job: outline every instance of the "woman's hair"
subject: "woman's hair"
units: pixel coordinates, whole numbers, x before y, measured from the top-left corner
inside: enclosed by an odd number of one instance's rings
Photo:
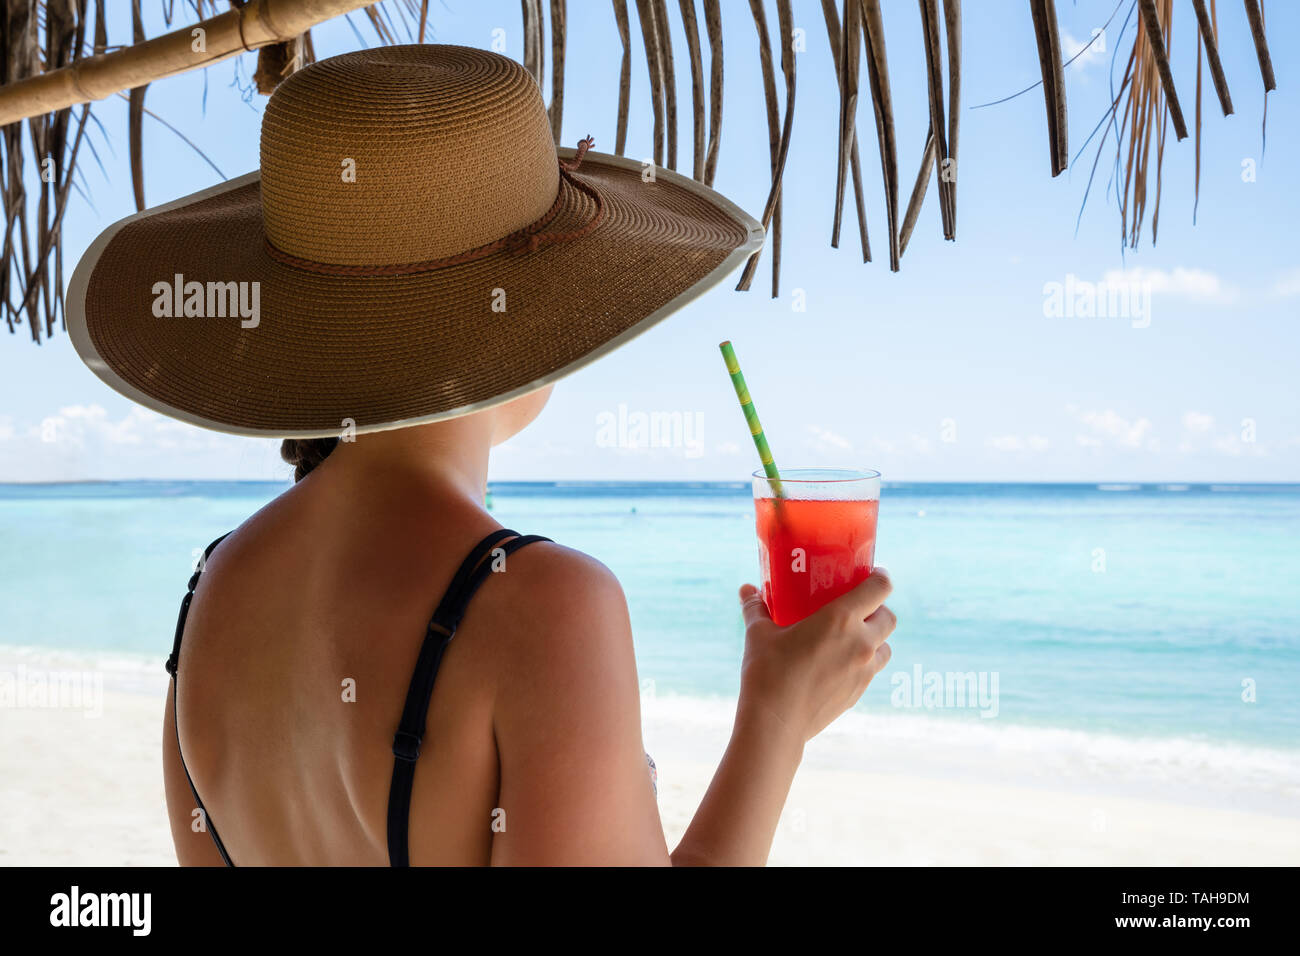
[[[284,439],[281,446],[281,456],[285,462],[295,467],[294,482],[302,480],[309,472],[323,461],[333,450],[340,439],[336,437],[309,439]]]

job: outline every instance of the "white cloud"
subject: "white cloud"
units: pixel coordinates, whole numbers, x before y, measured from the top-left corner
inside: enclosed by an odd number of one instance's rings
[[[1265,457],[1269,454],[1266,447],[1258,443],[1242,441],[1240,436],[1233,433],[1214,438],[1213,449],[1220,454],[1231,457],[1253,456]]]
[[[1102,279],[1107,287],[1120,288],[1127,287],[1137,290],[1149,291],[1153,295],[1171,296],[1218,304],[1230,303],[1238,298],[1238,291],[1213,273],[1203,270],[1178,266],[1171,270],[1152,269],[1141,267],[1107,271]]]
[[[1273,292],[1276,297],[1286,298],[1300,296],[1300,267],[1296,267],[1282,274],[1274,284]]]
[[[202,429],[134,405],[116,419],[101,405],[92,403],[62,406],[57,411],[23,423],[8,417],[0,420],[0,480],[35,481],[84,480],[88,478],[130,478],[178,472],[225,477],[279,478],[285,469],[278,462],[277,442],[239,437]]]
[[[230,441],[230,437],[171,419],[140,407],[133,407],[121,420],[113,421],[103,407],[97,404],[65,406],[26,430],[25,437],[36,440],[44,444],[82,449],[97,445],[120,446],[125,445],[174,450],[193,450],[217,448]],[[17,431],[11,427],[6,430],[0,428],[0,440],[16,438]]]
[[[995,450],[1012,452],[1023,451],[1043,451],[1050,447],[1050,442],[1046,437],[1039,435],[1031,435],[1027,437],[1011,434],[991,437],[986,443]]]
[[[817,425],[809,425],[808,430],[813,436],[809,443],[816,451],[851,451],[853,447],[851,442],[842,436],[830,430]]]
[[[927,455],[933,453],[933,444],[930,439],[918,434],[914,433],[909,436],[908,442],[911,451],[918,454]]]
[[[1184,414],[1182,420],[1183,426],[1187,431],[1195,433],[1205,433],[1213,429],[1216,419],[1211,415],[1190,410]]]
[[[1076,436],[1076,443],[1088,447],[1097,447],[1103,444],[1112,444],[1120,447],[1137,448],[1150,443],[1148,436],[1152,428],[1151,420],[1142,417],[1132,421],[1124,418],[1111,409],[1103,411],[1090,410],[1076,413],[1076,419],[1089,430],[1087,434]]]
[[[1091,35],[1081,40],[1074,37],[1068,30],[1062,29],[1061,34],[1061,45],[1066,61],[1073,60],[1070,68],[1082,71],[1086,70],[1094,64],[1105,62],[1106,58],[1106,37],[1104,33],[1094,39]],[[1077,54],[1079,59],[1073,59]]]

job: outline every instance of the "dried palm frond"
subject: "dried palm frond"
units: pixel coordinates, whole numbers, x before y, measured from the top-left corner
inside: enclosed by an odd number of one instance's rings
[[[565,60],[566,18],[566,7],[565,0],[551,0],[552,58],[552,95],[548,110],[553,140],[560,141],[562,124]]]
[[[1155,64],[1151,53],[1152,45],[1146,41],[1147,24],[1144,19],[1138,22],[1136,49],[1140,50],[1121,128],[1127,128],[1128,141],[1123,187],[1119,194],[1122,235],[1122,241],[1136,248],[1146,210],[1148,162],[1151,134],[1156,118],[1160,114],[1162,92],[1157,82]]]
[[[390,19],[385,15],[382,7],[376,6],[365,7],[364,12],[382,43],[390,45],[398,44],[399,40],[397,32],[393,29]],[[242,5],[237,3],[232,5],[237,6]]]
[[[174,126],[165,118],[146,107],[143,110],[143,115],[152,119],[183,142],[219,176],[224,180],[228,178],[225,172],[191,139]],[[120,92],[117,97],[125,101],[129,99],[128,95]],[[88,139],[87,144],[93,149],[93,145]],[[90,118],[95,119],[92,111]]]
[[[615,154],[619,156],[624,155],[626,143],[629,108],[631,72],[630,32],[626,0],[613,0],[616,23],[623,49],[620,72],[618,109],[616,123]]]
[[[672,49],[670,28],[665,0],[654,0],[654,10],[660,68],[663,79],[667,141],[667,162],[670,169],[677,170],[677,130],[678,126],[675,73]]]
[[[1199,191],[1201,172],[1202,134],[1202,50],[1209,65],[1211,75],[1224,116],[1231,115],[1233,109],[1217,48],[1217,9],[1206,11],[1205,0],[1193,0],[1193,6],[1198,19],[1195,128],[1195,154],[1193,224],[1195,224],[1199,205]]]
[[[1159,0],[1162,7],[1156,20],[1161,35],[1153,42],[1148,33],[1151,17],[1144,15],[1137,17],[1134,42],[1118,91],[1098,128],[1106,127],[1093,162],[1093,175],[1112,127],[1115,133],[1116,192],[1120,215],[1122,244],[1134,247],[1138,245],[1147,210],[1152,136],[1156,139],[1155,166],[1155,196],[1152,205],[1153,242],[1157,239],[1165,131],[1170,116],[1156,49],[1167,49],[1172,37],[1171,0]],[[1122,116],[1115,122],[1121,100],[1125,104]],[[1132,15],[1132,10],[1120,32],[1121,40]]]
[[[523,61],[525,69],[531,74],[540,88],[543,84],[542,65],[542,31],[543,27],[540,0],[521,0],[521,9],[523,40]]]
[[[1163,162],[1167,127],[1171,122],[1180,139],[1187,133],[1173,88],[1167,53],[1172,43],[1173,0],[1134,0],[1119,35],[1121,42],[1131,20],[1135,22],[1135,35],[1128,61],[1114,98],[1089,140],[1102,130],[1084,198],[1084,206],[1101,156],[1111,132],[1115,134],[1114,179],[1123,245],[1136,248],[1149,210],[1153,245],[1158,238]],[[1203,0],[1193,0],[1197,29],[1197,58],[1193,222],[1198,208],[1203,130],[1201,104],[1202,93],[1201,54],[1203,49],[1223,115],[1230,115],[1233,107],[1218,51],[1217,13],[1213,0],[1207,9]]]
[[[304,34],[287,41],[263,47],[258,51],[257,67],[253,78],[258,94],[269,95],[282,80],[314,60],[309,51],[309,34]]]
[[[917,221],[927,188],[935,157],[935,139],[932,127],[928,132],[919,170],[900,229],[900,256],[905,250]]]
[[[380,44],[426,39],[429,0],[191,0],[162,0],[163,20],[169,24],[177,8],[192,12],[206,27],[207,52],[194,57],[188,28],[141,42],[141,0],[132,1],[134,46],[109,47],[104,0],[0,0],[0,164],[4,217],[0,300],[9,328],[27,321],[37,342],[52,332],[61,312],[60,224],[72,189],[83,192],[75,164],[82,142],[97,162],[98,151],[89,130],[102,129],[91,108],[75,107],[112,94],[127,100],[132,184],[138,206],[144,203],[143,123],[148,117],[170,129],[216,169],[196,145],[143,103],[149,83],[258,48],[255,87],[265,93],[289,73],[314,59],[310,26],[360,8]],[[929,127],[916,181],[900,218],[897,149],[881,0],[821,1],[840,97],[832,245],[839,243],[846,186],[852,181],[864,262],[871,259],[856,118],[863,53],[881,161],[891,271],[897,271],[934,175],[944,237],[954,238],[961,69],[961,3],[952,0],[919,0]],[[1180,139],[1186,132],[1170,66],[1173,0],[1118,0],[1111,19],[1127,4],[1129,12],[1117,48],[1132,20],[1137,34],[1117,93],[1083,148],[1100,135],[1084,202],[1109,139],[1114,134],[1114,184],[1125,245],[1137,244],[1149,212],[1153,239],[1158,235],[1163,160],[1169,124]],[[718,167],[722,126],[724,56],[720,0],[679,0],[675,15],[666,0],[635,0],[651,96],[654,162],[676,168],[679,123],[670,16],[680,16],[690,62],[692,177],[712,185]],[[749,0],[759,43],[759,76],[768,124],[771,181],[761,217],[772,237],[772,295],[779,292],[784,172],[793,130],[796,29],[790,0],[775,0],[779,37],[770,36],[766,0]],[[1064,66],[1054,0],[1029,0],[1047,113],[1052,175],[1068,167]],[[1214,1],[1191,0],[1197,23],[1196,198],[1198,202],[1202,132],[1202,50],[1224,115],[1233,110],[1220,54]],[[550,0],[551,47],[549,121],[554,137],[561,135],[566,84],[567,3]],[[632,25],[627,0],[611,0],[622,52],[614,151],[625,153],[630,115]],[[520,0],[523,24],[522,61],[540,88],[545,88],[546,18],[542,0]],[[1276,87],[1260,0],[1243,1],[1266,92]],[[30,198],[26,193],[24,129],[29,131],[30,157],[51,175]],[[701,3],[709,54],[707,95],[697,1]],[[778,96],[773,50],[779,41],[785,100]],[[747,260],[738,288],[750,287],[760,256]],[[274,1],[274,23],[266,12]]]
[[[885,48],[883,21],[879,0],[860,0],[860,11],[865,42],[867,69],[881,155],[882,174],[885,186],[887,223],[889,231],[890,269],[896,273],[900,267],[897,152],[891,96]]]
[[[1199,204],[1199,190],[1201,174],[1202,122],[1202,54],[1207,36],[1199,22],[1199,11],[1198,9],[1197,52],[1195,98],[1194,180],[1193,223],[1195,225]]]
[[[1255,46],[1264,87],[1266,93],[1277,88],[1270,55],[1265,36],[1265,29],[1262,11],[1258,0],[1244,0],[1245,8],[1253,41]]]
[[[1233,114],[1233,107],[1219,53],[1217,39],[1217,10],[1212,22],[1210,14],[1207,10],[1205,0],[1192,0],[1193,6],[1198,22],[1198,43],[1203,45],[1212,80],[1221,105],[1223,115],[1227,116]],[[1198,114],[1199,116],[1200,58],[1198,53]]]
[[[760,57],[768,119],[771,162],[771,185],[761,218],[765,229],[769,227],[772,241],[772,299],[779,295],[779,273],[781,242],[781,185],[791,136],[795,91],[795,64],[793,16],[789,0],[776,0],[782,39],[781,66],[786,89],[784,120],[778,133],[778,111],[771,48],[762,0],[749,0],[760,42]],[[749,258],[736,288],[741,291],[749,289],[761,252],[761,248]]]
[[[930,114],[930,136],[933,140],[933,152],[930,156],[930,164],[939,159],[939,170],[935,173],[944,236],[948,239],[953,238],[948,185],[944,178],[942,170],[947,169],[950,158],[948,151],[944,102],[943,74],[938,24],[938,0],[920,0],[921,19],[926,62],[927,90]],[[902,244],[900,235],[900,254]]]
[[[851,54],[846,58],[844,45],[847,31],[842,31],[834,0],[822,0],[823,12],[841,93],[841,108],[836,190],[831,245],[838,249],[839,242],[845,184],[844,159],[846,146],[850,160],[863,261],[871,261],[858,140],[854,121],[856,112],[859,65],[859,39],[860,19],[855,7],[850,13],[846,1],[846,21],[851,23],[855,38],[852,42]],[[845,63],[851,58],[852,79],[847,76]],[[847,92],[851,83],[852,93]]]
[[[77,189],[77,161],[83,144],[96,151],[86,134],[89,121],[95,119],[89,100],[119,93],[128,102],[127,127],[132,191],[137,207],[144,207],[143,118],[156,116],[144,104],[146,86],[155,79],[234,55],[249,46],[285,45],[298,51],[284,66],[293,69],[311,54],[307,26],[364,3],[344,0],[314,3],[312,10],[276,7],[277,27],[298,30],[294,35],[277,34],[266,17],[263,4],[254,0],[240,9],[222,11],[213,0],[191,0],[187,7],[206,24],[207,51],[196,58],[189,29],[145,42],[140,0],[131,4],[133,44],[110,54],[104,0],[6,0],[0,5],[0,117],[3,121],[0,160],[5,230],[0,246],[0,305],[11,333],[25,321],[36,344],[54,333],[63,313],[62,225],[72,190]],[[30,207],[25,178],[24,127],[40,185],[30,194],[36,208]],[[170,25],[175,8],[171,2],[163,4],[163,20]]]
[[[138,211],[146,208],[144,189],[143,158],[143,107],[148,84],[132,88],[129,93],[128,121],[129,158],[135,202]],[[141,0],[132,0],[132,31],[133,43],[141,43],[145,38],[141,5]]]
[[[3,206],[5,225],[3,240],[3,271],[0,275],[0,298],[10,332],[26,320],[34,343],[53,333],[55,317],[61,310],[62,292],[61,264],[56,259],[53,283],[46,265],[59,244],[61,222],[72,180],[73,165],[67,162],[81,142],[87,110],[84,106],[72,152],[67,150],[66,136],[71,110],[32,118],[28,124],[40,184],[35,217],[35,236],[29,228],[27,197],[24,187],[25,158],[21,124],[14,123],[3,128]],[[57,67],[65,65],[80,53],[84,26],[70,16],[70,4],[62,3],[46,11],[46,45],[42,51],[36,8],[13,2],[0,5],[0,78],[6,85],[38,71],[42,60]]]
[[[686,34],[691,70],[693,137],[693,157],[692,177],[698,181],[703,181],[704,176],[705,142],[705,125],[703,68],[700,41],[693,0],[680,0],[680,9]]]
[[[944,0],[945,37],[947,45],[949,70],[948,107],[949,122],[948,143],[949,166],[946,170],[941,166],[941,176],[948,185],[949,199],[949,222],[951,233],[945,237],[954,241],[956,237],[956,200],[961,64],[961,0]]]
[[[1051,171],[1053,178],[1068,168],[1068,133],[1064,84],[1064,65],[1061,60],[1059,35],[1054,0],[1029,0],[1037,43],[1048,122]]]
[[[721,16],[719,0],[704,0],[706,29],[710,45],[710,102],[708,150],[705,163],[704,180],[706,185],[712,186],[715,178],[719,152],[723,101],[724,61]]]
[[[653,117],[653,161],[656,166],[663,166],[664,154],[665,128],[664,108],[665,85],[659,35],[654,0],[636,0],[650,81]]]
[[[181,29],[116,51],[89,56],[78,55],[62,66],[50,65],[43,71],[34,67],[0,87],[0,125],[102,98],[170,76],[211,65],[255,48],[296,38],[316,23],[364,5],[364,0],[312,0],[310,4],[275,6],[274,21],[267,15],[267,0],[249,0],[237,9],[229,10],[202,21],[206,39],[204,51],[195,52],[190,28]],[[43,10],[49,0],[8,0],[10,5],[39,4]]]
[[[1166,100],[1167,114],[1172,120],[1178,140],[1184,139],[1188,134],[1173,80],[1166,47],[1171,35],[1171,4],[1163,2],[1164,14],[1162,19],[1157,10],[1157,0],[1138,0],[1142,15],[1144,31],[1148,42],[1150,58],[1159,77]]]
[[[931,171],[935,171],[942,227],[945,239],[955,239],[956,140],[959,126],[960,68],[960,0],[946,0],[944,7],[945,36],[948,42],[949,79],[946,134],[937,4],[936,0],[920,0],[921,17],[927,69],[927,90],[930,112],[930,122],[919,171],[899,231],[899,255],[905,251],[923,205]]]

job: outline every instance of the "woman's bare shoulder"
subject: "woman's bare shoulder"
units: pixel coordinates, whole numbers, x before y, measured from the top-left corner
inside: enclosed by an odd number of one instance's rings
[[[512,608],[499,639],[492,721],[500,775],[498,806],[509,815],[509,829],[493,840],[493,862],[522,864],[665,863],[668,859],[642,743],[639,685],[626,600],[614,574],[599,561],[576,550],[539,542],[515,553],[499,587],[496,606]]]
[[[493,569],[500,577],[496,584],[498,604],[532,625],[550,630],[580,631],[585,629],[616,631],[626,627],[627,605],[621,586],[612,571],[597,559],[578,550],[550,541],[534,543],[500,559]]]
[[[635,674],[630,623],[625,595],[614,573],[600,561],[580,551],[553,542],[536,542],[505,557],[482,590],[492,592],[489,600],[493,648],[505,664],[501,675],[507,683],[531,685],[539,681],[569,684],[574,678],[607,668]]]

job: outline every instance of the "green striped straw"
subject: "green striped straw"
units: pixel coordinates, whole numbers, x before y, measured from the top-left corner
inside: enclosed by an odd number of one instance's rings
[[[785,496],[779,473],[742,373],[732,344],[729,340],[721,343],[719,347],[757,450],[765,473],[771,484],[775,495],[780,498]]]

